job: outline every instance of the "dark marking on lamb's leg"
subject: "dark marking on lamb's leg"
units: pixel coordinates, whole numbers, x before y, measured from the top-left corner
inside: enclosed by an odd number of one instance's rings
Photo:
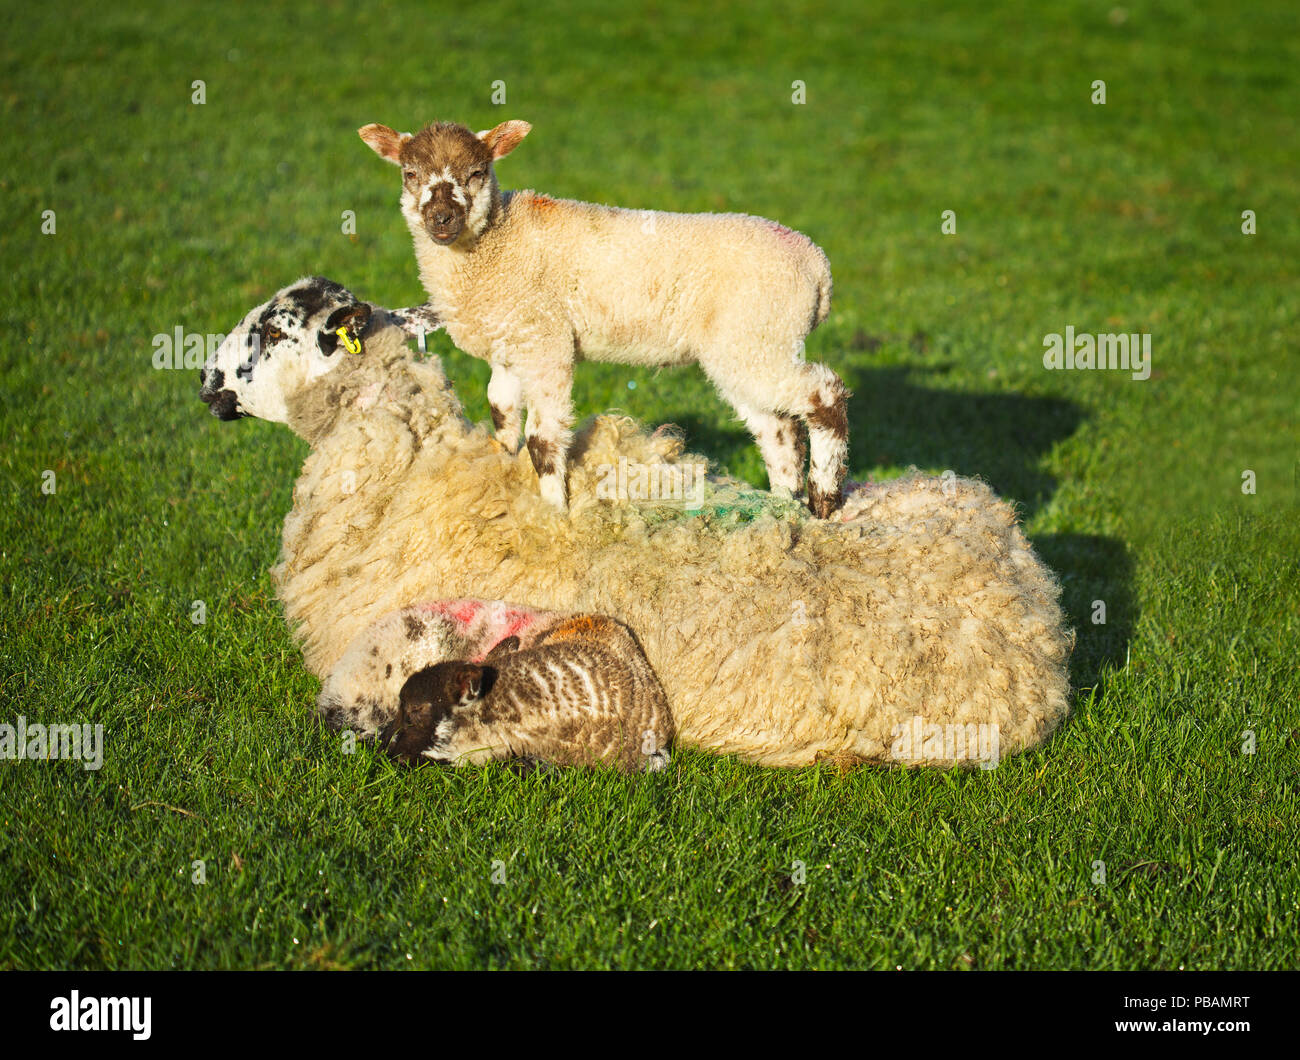
[[[813,513],[820,518],[828,518],[843,504],[842,485],[846,473],[848,428],[847,409],[848,392],[841,381],[833,374],[812,393],[807,420],[812,461],[808,481],[808,501]]]
[[[567,491],[565,481],[566,468],[563,458],[563,451],[559,444],[538,434],[528,436],[527,447],[539,480],[539,488],[543,497],[563,510],[567,503]]]
[[[796,418],[791,417],[790,422],[790,427],[794,435],[795,458],[798,471],[798,488],[795,493],[804,491],[806,486],[808,459],[808,439],[806,425]]]
[[[528,437],[527,447],[535,469],[539,477],[543,475],[552,474],[556,469],[555,452],[555,446],[550,442],[537,435]]]
[[[518,453],[522,423],[522,384],[516,375],[500,367],[494,367],[489,382],[487,394],[496,438],[512,454]]]
[[[571,399],[572,376],[571,369],[526,392],[527,420],[526,434],[530,456],[539,477],[539,492],[544,499],[558,510],[567,510],[567,456],[573,413]]]

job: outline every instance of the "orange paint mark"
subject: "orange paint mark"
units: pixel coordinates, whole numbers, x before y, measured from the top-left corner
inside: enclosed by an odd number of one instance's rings
[[[562,622],[546,634],[544,639],[548,641],[574,639],[598,635],[609,627],[609,620],[602,616],[580,615]]]

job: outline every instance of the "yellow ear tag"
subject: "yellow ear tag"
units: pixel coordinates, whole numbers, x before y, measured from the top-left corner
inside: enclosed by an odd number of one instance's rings
[[[336,332],[349,352],[355,354],[360,354],[362,351],[362,345],[359,339],[354,341],[350,336],[346,327],[339,327]]]

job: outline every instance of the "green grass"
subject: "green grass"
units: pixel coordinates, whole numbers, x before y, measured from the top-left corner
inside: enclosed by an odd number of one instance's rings
[[[104,724],[105,764],[0,762],[0,967],[1276,968],[1300,965],[1297,816],[1300,781],[1297,386],[1300,17],[1291,4],[1132,2],[1118,25],[1103,4],[874,4],[740,5],[723,17],[665,0],[622,20],[608,4],[579,0],[557,15],[528,4],[329,6],[141,7],[41,5],[0,46],[0,269],[0,438],[0,719]],[[852,473],[892,477],[910,466],[980,475],[1021,506],[1030,535],[1062,580],[1077,640],[1073,717],[1049,745],[988,772],[768,771],[685,750],[662,776],[516,775],[507,769],[402,771],[313,724],[314,682],[284,628],[267,574],[304,446],[279,426],[214,421],[197,402],[195,373],[152,370],[152,335],[228,330],[248,308],[300,274],[322,273],[390,306],[422,299],[391,171],[355,138],[368,120],[409,128],[437,116],[482,126],[523,116],[535,131],[499,168],[504,184],[637,207],[762,213],[806,232],[828,251],[836,278],[835,308],[809,346],[852,386]],[[724,469],[762,484],[758,453],[698,373],[582,366],[574,395],[582,415],[618,406],[650,423],[676,421]],[[1043,370],[1041,339],[1065,328],[1152,333],[1153,378]],[[484,418],[486,370],[437,340],[472,415]],[[493,81],[506,82],[508,106],[490,105]],[[1107,104],[1089,103],[1093,80],[1107,81]],[[342,211],[356,211],[356,238],[340,232]],[[193,80],[206,81],[207,103],[190,104]]]

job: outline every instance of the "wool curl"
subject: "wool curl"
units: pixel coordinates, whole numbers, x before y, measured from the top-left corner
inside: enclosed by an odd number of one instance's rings
[[[899,734],[925,726],[996,726],[1000,756],[1037,746],[1049,736],[1069,711],[1068,659],[1074,642],[1059,605],[1060,586],[1023,536],[1012,507],[977,480],[912,472],[896,480],[853,488],[834,520],[815,520],[799,502],[726,479],[708,478],[695,511],[677,503],[603,499],[600,486],[623,459],[630,465],[705,465],[670,429],[647,433],[627,416],[597,416],[582,428],[571,447],[569,513],[558,512],[541,499],[527,454],[510,455],[480,426],[469,424],[437,360],[413,361],[398,328],[380,326],[367,340],[367,350],[288,398],[289,425],[313,447],[297,482],[273,579],[310,671],[325,678],[358,633],[381,616],[418,601],[476,597],[556,611],[609,614],[634,628],[672,704],[679,742],[770,766],[803,766],[825,757],[901,765],[970,765],[965,754],[899,754]]]

